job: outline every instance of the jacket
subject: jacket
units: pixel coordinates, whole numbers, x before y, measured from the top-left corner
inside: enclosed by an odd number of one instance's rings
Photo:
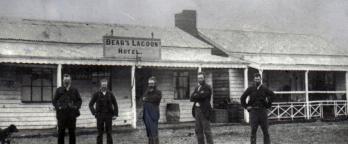
[[[196,87],[194,91],[191,95],[190,100],[192,102],[194,102],[192,110],[192,116],[195,117],[195,107],[196,103],[199,103],[201,109],[204,114],[205,117],[209,120],[211,120],[212,119],[213,111],[212,107],[210,103],[211,99],[212,91],[211,87],[207,84],[203,84],[199,90],[199,86]]]
[[[143,95],[144,99],[145,97],[144,102],[149,102],[156,105],[157,106],[159,106],[162,96],[162,95],[161,91],[160,91],[155,88],[154,91],[151,92],[147,89]]]
[[[80,115],[80,111],[79,110],[82,104],[82,100],[78,91],[78,90],[72,87],[71,86],[67,91],[65,87],[58,87],[56,91],[54,97],[52,101],[53,107],[54,105],[56,112],[57,110],[57,117],[60,117],[61,112],[63,115],[68,112],[68,113],[72,115],[70,116],[77,117]]]
[[[162,95],[161,91],[160,91],[155,88],[153,92],[152,90],[151,92],[147,89],[144,94],[143,96],[144,100],[143,98],[144,103],[143,108],[143,118],[146,126],[147,125],[149,124],[149,120],[152,121],[158,121],[160,117],[159,107],[162,96]]]
[[[261,85],[258,90],[256,86],[252,86],[248,87],[244,93],[242,94],[241,99],[240,97],[242,107],[247,108],[248,106],[262,108],[270,108],[272,105],[272,100],[275,94],[273,92],[263,85]],[[246,99],[249,95],[249,101],[247,104]]]
[[[104,96],[103,94],[101,91],[98,91],[94,93],[89,103],[89,107],[92,114],[95,115],[99,113],[105,113],[110,114],[114,116],[118,116],[118,105],[115,97],[111,91],[106,91],[106,93]],[[105,98],[106,102],[106,104],[107,105],[103,106],[102,96],[106,97]],[[96,105],[95,107],[94,109],[94,105]],[[102,109],[103,108],[105,109]]]

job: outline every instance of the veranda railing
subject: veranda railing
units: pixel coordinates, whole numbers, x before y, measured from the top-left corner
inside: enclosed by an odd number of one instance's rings
[[[306,102],[278,102],[273,104],[268,113],[269,119],[279,119],[277,120],[286,119],[290,119],[292,120],[300,118],[307,118],[311,119],[316,118],[323,118],[324,116],[324,112],[323,110],[324,106],[332,106],[334,110],[334,116],[336,117],[341,116],[348,115],[347,105],[347,101],[343,100],[326,100],[324,101],[310,101],[308,106],[309,108],[309,116],[307,116],[307,107]]]

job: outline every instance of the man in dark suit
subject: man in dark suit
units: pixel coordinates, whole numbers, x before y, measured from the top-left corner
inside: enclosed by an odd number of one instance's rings
[[[108,83],[107,79],[102,79],[100,82],[100,86],[101,86],[100,90],[94,93],[90,101],[89,106],[91,113],[96,117],[97,121],[98,136],[97,137],[97,144],[103,144],[103,137],[104,129],[105,129],[107,136],[107,144],[111,144],[113,143],[112,136],[112,121],[113,117],[117,117],[118,115],[118,107],[116,99],[112,92],[108,90]],[[94,108],[94,105],[96,105],[96,108]]]
[[[251,144],[256,144],[256,135],[259,124],[261,128],[264,136],[264,144],[270,144],[270,138],[268,130],[268,119],[267,108],[270,108],[272,104],[272,98],[273,98],[275,94],[265,86],[261,84],[262,79],[260,74],[255,72],[254,76],[254,80],[255,84],[252,86],[248,87],[241,97],[241,105],[246,109],[247,109],[250,115],[251,135]],[[246,100],[249,95],[249,101],[247,104]]]
[[[75,130],[76,128],[76,119],[80,114],[79,110],[81,106],[82,102],[82,100],[79,93],[77,89],[73,88],[71,85],[71,76],[68,74],[64,74],[63,79],[63,86],[56,89],[55,95],[52,101],[54,108],[55,106],[57,121],[58,119],[58,144],[64,144],[65,131],[66,127],[69,131],[69,143],[71,144],[75,144],[76,142]]]
[[[198,72],[198,80],[199,84],[195,89],[190,98],[190,101],[194,102],[192,110],[193,117],[195,118],[195,131],[197,138],[198,144],[205,144],[205,138],[208,144],[213,144],[213,140],[212,133],[210,125],[210,121],[212,114],[212,108],[210,102],[212,93],[212,89],[211,88],[205,81],[205,77],[204,73],[200,72],[199,74]]]

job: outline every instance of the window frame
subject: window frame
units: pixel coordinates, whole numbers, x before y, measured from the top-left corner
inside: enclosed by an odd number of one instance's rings
[[[183,71],[174,71],[173,74],[174,93],[174,100],[186,100],[190,99],[190,73],[189,71],[185,71],[181,70]],[[186,78],[187,82],[187,83],[186,87],[184,86],[178,86],[180,82],[179,81],[181,77],[182,79],[182,77]],[[184,96],[179,96],[179,92],[178,94],[179,89],[184,89],[184,90],[186,89],[186,95]],[[187,73],[186,75],[184,74]]]
[[[54,96],[56,85],[56,83],[54,83],[54,74],[55,72],[53,68],[38,68],[34,67],[36,68],[29,68],[25,70],[22,74],[29,74],[30,76],[30,84],[28,85],[21,85],[21,102],[24,103],[48,103],[52,102]],[[38,85],[33,84],[33,77],[34,73],[32,72],[36,71],[33,69],[37,69],[37,72],[39,72],[40,84]],[[34,100],[33,97],[33,88],[40,88],[40,100]],[[30,90],[30,96],[28,96],[30,100],[24,100],[23,96],[24,94],[22,89],[24,88],[28,88],[29,86]],[[50,100],[45,100],[44,89],[45,88],[50,88],[51,94]],[[51,76],[49,78],[50,82],[50,85],[44,85],[44,79],[42,78],[46,78],[43,76],[48,73],[45,71],[49,71],[49,74],[47,74]],[[31,72],[27,73],[25,73],[29,71]]]

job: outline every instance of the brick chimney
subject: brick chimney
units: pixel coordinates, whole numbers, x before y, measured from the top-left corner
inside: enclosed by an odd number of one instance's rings
[[[203,38],[202,37],[199,33],[197,27],[197,15],[195,10],[183,10],[181,13],[175,14],[175,26],[186,32],[204,42],[208,44],[213,46],[212,53],[213,55],[217,55],[221,56],[228,57],[228,54],[223,51],[219,49],[207,40]]]
[[[197,25],[197,15],[195,10],[183,10],[181,13],[175,14],[175,26],[194,36],[196,37],[198,36]]]

